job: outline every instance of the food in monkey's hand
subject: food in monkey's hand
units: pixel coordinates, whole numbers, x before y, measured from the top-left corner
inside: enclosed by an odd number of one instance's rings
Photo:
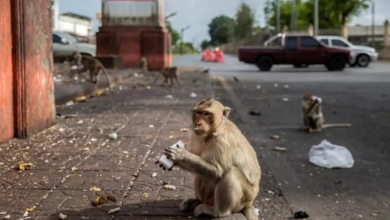
[[[162,155],[158,161],[157,160],[156,164],[159,163],[161,168],[162,166],[165,171],[167,169],[170,170],[173,168],[174,164],[174,162],[172,160],[168,159],[166,155]],[[172,149],[178,148],[179,149],[183,149],[185,148],[185,144],[180,139],[178,142],[170,146],[169,148]]]

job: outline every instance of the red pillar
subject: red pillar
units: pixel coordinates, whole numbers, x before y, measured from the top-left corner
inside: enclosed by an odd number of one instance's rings
[[[0,63],[0,141],[14,137],[25,138],[32,134],[47,128],[55,123],[55,106],[54,95],[52,49],[52,34],[49,9],[51,4],[50,0],[36,0],[32,1],[18,0],[0,0],[0,24],[2,28],[0,30],[0,49],[2,56]]]

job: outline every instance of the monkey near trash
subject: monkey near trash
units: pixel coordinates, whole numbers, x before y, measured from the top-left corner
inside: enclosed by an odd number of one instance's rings
[[[311,94],[305,94],[302,99],[301,104],[303,115],[303,123],[309,133],[321,132],[323,130],[322,129],[334,127],[349,127],[352,125],[348,123],[326,124],[324,124],[325,120],[322,111],[322,99]]]
[[[228,117],[231,109],[218,101],[210,98],[198,102],[192,110],[192,125],[191,125],[189,141],[186,148],[165,149],[164,154],[179,167],[190,172],[195,175],[194,189],[195,191],[195,197],[184,200],[180,205],[180,209],[184,211],[193,211],[194,216],[198,217],[203,214],[215,217],[224,217],[234,213],[241,213],[249,220],[253,220],[258,219],[254,206],[254,202],[259,192],[259,185],[261,177],[261,169],[254,149],[239,129]]]

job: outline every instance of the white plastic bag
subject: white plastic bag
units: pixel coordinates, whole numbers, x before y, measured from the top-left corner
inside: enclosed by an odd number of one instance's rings
[[[312,146],[309,152],[309,161],[315,165],[330,169],[335,168],[351,168],[354,164],[354,160],[352,155],[348,149],[342,146],[332,144],[326,140],[324,140],[318,145]]]

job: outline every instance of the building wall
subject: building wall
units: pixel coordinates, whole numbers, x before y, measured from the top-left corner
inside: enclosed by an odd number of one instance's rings
[[[57,30],[60,31],[64,31],[69,32],[82,37],[91,37],[92,35],[92,22],[65,15],[59,15],[58,20],[58,26]]]
[[[51,0],[51,18],[52,30],[58,30],[58,25],[59,9],[59,5],[58,0]]]

